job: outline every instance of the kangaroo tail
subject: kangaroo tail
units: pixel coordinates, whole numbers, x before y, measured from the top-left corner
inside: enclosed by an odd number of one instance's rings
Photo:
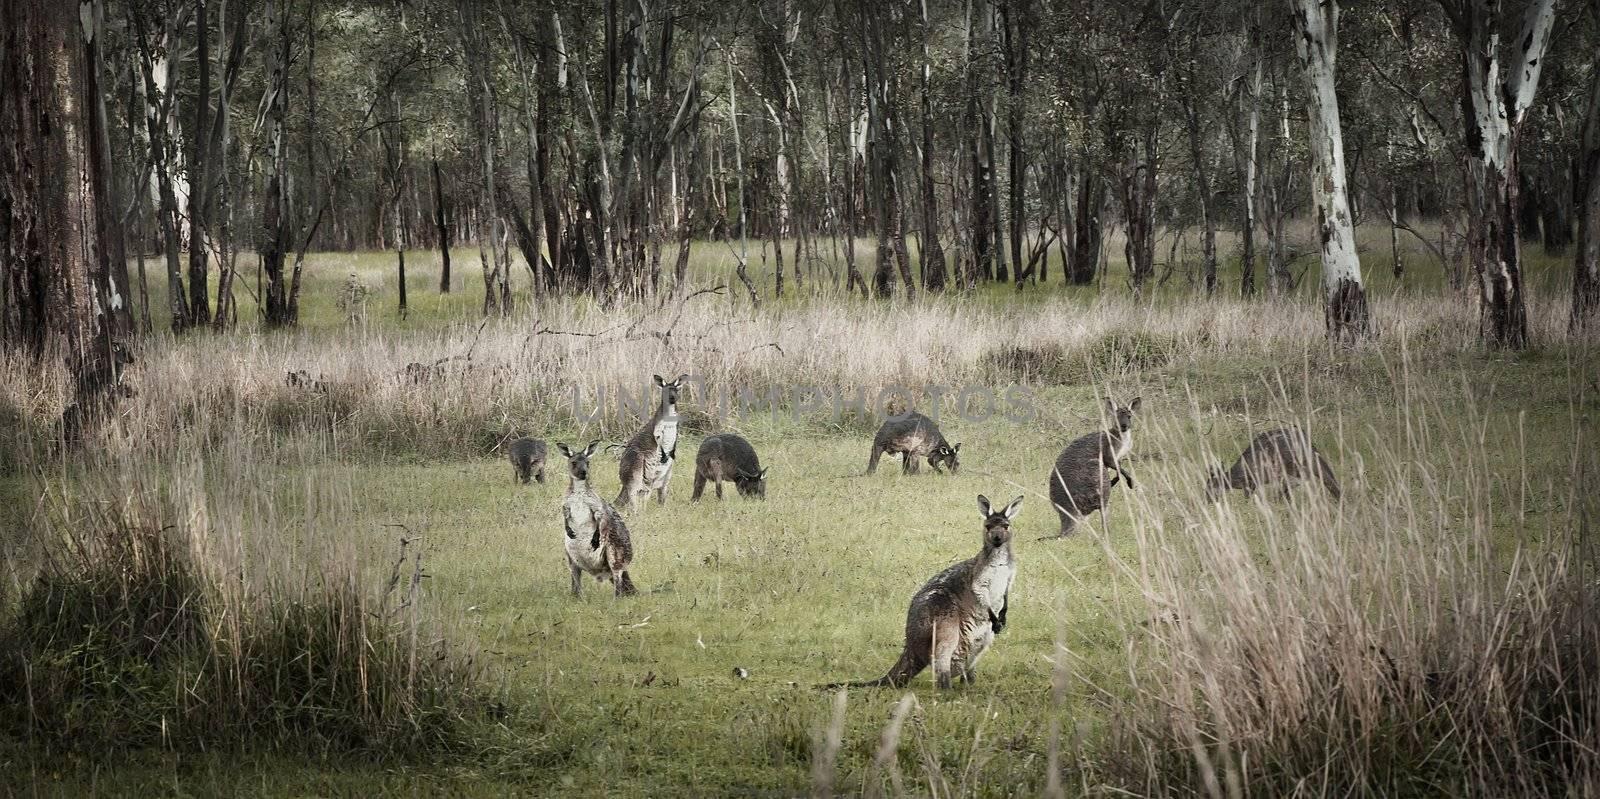
[[[1319,454],[1315,454],[1318,470],[1322,481],[1326,489],[1332,498],[1336,500],[1340,499],[1342,493],[1337,479],[1326,459]]]
[[[918,661],[908,648],[902,651],[900,657],[885,676],[874,680],[831,683],[821,687],[828,690],[843,688],[859,688],[882,687],[901,688],[908,684],[925,666]]]

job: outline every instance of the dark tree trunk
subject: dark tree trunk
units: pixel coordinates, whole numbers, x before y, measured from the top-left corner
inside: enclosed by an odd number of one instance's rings
[[[445,195],[443,190],[441,172],[436,155],[432,160],[431,167],[434,202],[434,217],[441,260],[439,291],[443,293],[449,293],[451,289],[451,227],[449,223]]]
[[[1102,219],[1105,189],[1097,173],[1090,167],[1085,167],[1078,182],[1077,195],[1073,217],[1073,242],[1066,268],[1067,281],[1073,285],[1092,285],[1095,280],[1099,262],[1103,236]]]
[[[94,43],[103,29],[103,16],[95,5],[81,21],[78,6],[49,0],[11,0],[0,6],[0,85],[7,89],[0,97],[0,321],[0,350],[18,351],[36,358],[44,358],[57,342],[64,343],[75,378],[74,399],[62,420],[69,441],[101,417],[105,405],[114,399],[121,366],[129,361],[125,330],[119,332],[113,317],[115,285],[107,240],[111,221],[109,202],[110,166],[98,106],[102,102],[94,68]]]
[[[268,89],[271,93],[267,108],[268,134],[272,165],[266,189],[262,219],[264,231],[264,246],[261,254],[266,281],[264,292],[264,322],[269,328],[293,325],[296,321],[291,311],[284,276],[284,266],[289,243],[289,212],[288,201],[286,124],[290,53],[290,31],[289,14],[292,0],[276,0],[269,15],[268,32],[276,37],[270,59]]]

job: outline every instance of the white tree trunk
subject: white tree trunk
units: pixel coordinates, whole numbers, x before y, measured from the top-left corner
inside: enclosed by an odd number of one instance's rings
[[[1554,19],[1554,0],[1527,0],[1520,15],[1514,47],[1514,61],[1508,57],[1504,76],[1501,63],[1500,4],[1497,0],[1476,0],[1445,5],[1461,41],[1465,80],[1465,137],[1470,181],[1468,207],[1471,218],[1468,238],[1479,286],[1484,337],[1500,346],[1526,347],[1526,310],[1523,296],[1517,211],[1517,142],[1522,121],[1536,91]]]
[[[1332,337],[1362,336],[1367,326],[1367,306],[1348,200],[1339,107],[1335,87],[1337,46],[1338,0],[1290,0],[1296,47],[1307,89],[1309,142],[1312,158],[1311,184],[1322,263],[1322,283],[1328,331]]]

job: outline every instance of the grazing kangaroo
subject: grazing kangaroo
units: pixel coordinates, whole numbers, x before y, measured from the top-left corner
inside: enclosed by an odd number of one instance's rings
[[[688,375],[682,375],[669,383],[660,376],[654,375],[654,384],[662,389],[662,399],[656,412],[641,430],[626,443],[620,460],[619,475],[622,487],[615,504],[631,511],[636,509],[638,498],[655,491],[659,504],[665,504],[666,491],[675,457],[679,418],[676,406],[680,390]]]
[[[1286,497],[1294,481],[1318,479],[1334,500],[1341,498],[1340,486],[1328,462],[1311,443],[1305,431],[1297,429],[1275,429],[1257,435],[1230,468],[1224,471],[1220,463],[1213,465],[1206,484],[1207,500],[1216,501],[1228,489],[1242,489],[1249,495],[1271,483],[1279,483],[1280,495]]]
[[[601,442],[593,441],[583,450],[574,451],[562,442],[557,447],[568,460],[570,483],[562,505],[565,534],[564,546],[571,573],[571,589],[574,597],[580,596],[582,574],[592,574],[599,580],[612,581],[617,597],[638,593],[626,569],[631,565],[633,550],[629,532],[616,510],[595,493],[588,483],[589,460]]]
[[[760,499],[765,499],[767,469],[761,468],[756,452],[747,440],[735,434],[725,433],[709,437],[702,442],[697,453],[692,500],[700,500],[707,480],[714,481],[716,498],[723,499],[722,482],[729,479],[733,482],[741,496]]]
[[[899,658],[884,677],[870,681],[833,684],[827,687],[903,687],[932,663],[938,688],[951,688],[952,670],[957,670],[966,684],[975,682],[975,664],[1006,625],[1009,593],[1015,578],[1016,562],[1011,549],[1011,523],[1024,499],[1019,496],[1001,511],[994,511],[986,497],[978,495],[978,507],[983,518],[981,550],[975,557],[951,566],[927,582],[912,599],[906,618],[904,647]]]
[[[934,422],[922,414],[913,411],[888,418],[880,428],[874,439],[866,474],[874,474],[882,454],[901,453],[903,458],[903,473],[916,474],[919,470],[918,457],[925,457],[935,472],[942,473],[941,464],[948,466],[952,475],[959,469],[958,454],[960,443],[949,444]]]
[[[547,455],[547,447],[544,441],[525,437],[517,439],[510,444],[507,450],[513,469],[514,479],[523,484],[528,484],[531,478],[541,484],[545,482],[545,463]]]
[[[1069,536],[1078,524],[1091,513],[1104,508],[1111,488],[1117,484],[1119,477],[1126,480],[1129,489],[1134,488],[1133,478],[1120,461],[1129,454],[1132,444],[1131,425],[1142,400],[1136,396],[1127,406],[1119,406],[1109,399],[1107,405],[1115,422],[1113,427],[1075,439],[1062,451],[1049,475],[1049,495],[1061,521],[1059,537]],[[1107,469],[1116,472],[1108,482],[1106,478]]]

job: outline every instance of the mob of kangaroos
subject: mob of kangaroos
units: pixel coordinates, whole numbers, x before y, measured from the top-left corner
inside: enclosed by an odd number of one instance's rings
[[[629,531],[615,508],[601,498],[589,484],[589,459],[599,446],[600,441],[592,441],[582,450],[573,450],[564,443],[558,443],[558,448],[568,460],[570,482],[562,504],[565,534],[564,547],[571,573],[571,588],[574,598],[581,595],[582,574],[591,574],[599,580],[612,582],[617,596],[631,595],[637,592],[627,570],[632,561],[633,551]]]
[[[915,474],[919,471],[918,458],[925,457],[935,472],[941,472],[940,464],[947,465],[953,475],[959,469],[958,454],[961,444],[949,444],[934,421],[914,410],[886,419],[874,438],[866,474],[875,473],[881,455],[900,453],[903,459],[902,468],[904,473]]]
[[[1108,399],[1107,406],[1114,420],[1113,427],[1083,436],[1073,441],[1062,451],[1049,475],[1049,496],[1060,518],[1060,537],[1068,536],[1087,515],[1105,507],[1111,488],[1117,484],[1117,475],[1126,480],[1130,489],[1135,487],[1133,479],[1121,462],[1131,451],[1133,419],[1141,404],[1141,398],[1137,397],[1123,407]],[[1106,478],[1107,469],[1117,473],[1108,482]]]
[[[1006,625],[1009,593],[1015,578],[1016,562],[1012,552],[1010,523],[1020,508],[1024,497],[1017,497],[1001,511],[994,511],[986,497],[978,495],[978,508],[983,519],[981,549],[976,556],[945,569],[926,583],[912,599],[906,618],[904,644],[900,657],[885,676],[876,680],[834,684],[827,687],[904,687],[932,662],[937,687],[950,689],[953,669],[959,668],[960,677],[969,685],[975,681],[975,665]]]
[[[1280,497],[1288,497],[1293,482],[1318,480],[1334,500],[1342,496],[1339,484],[1328,462],[1312,444],[1305,431],[1297,429],[1275,429],[1257,435],[1230,468],[1224,470],[1219,462],[1213,465],[1206,484],[1207,499],[1215,501],[1228,489],[1242,489],[1249,495],[1273,483],[1278,484]]]
[[[659,504],[664,504],[676,451],[679,418],[676,408],[680,390],[689,375],[685,374],[668,383],[659,375],[653,375],[655,385],[662,389],[662,397],[657,410],[643,428],[625,444],[619,467],[621,488],[615,504],[630,511],[637,509],[639,498],[654,491]]]

